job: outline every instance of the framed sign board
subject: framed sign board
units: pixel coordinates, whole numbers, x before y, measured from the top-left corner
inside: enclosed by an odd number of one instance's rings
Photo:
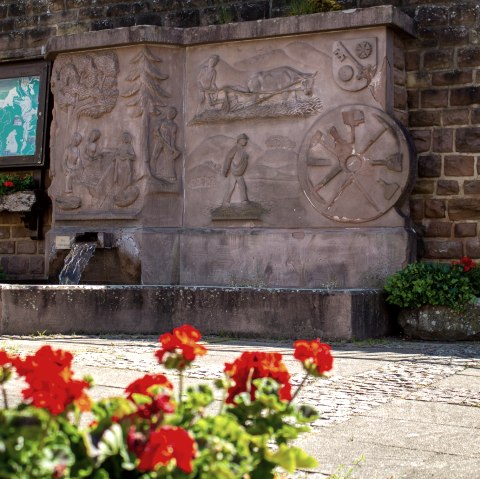
[[[49,67],[47,62],[29,62],[28,63],[6,64],[0,64],[0,170],[40,167],[44,165],[46,144],[45,144]]]

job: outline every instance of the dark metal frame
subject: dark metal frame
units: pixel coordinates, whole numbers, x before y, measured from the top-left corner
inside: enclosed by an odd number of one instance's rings
[[[46,141],[47,118],[48,112],[48,86],[50,70],[48,62],[42,61],[34,61],[36,62],[13,63],[0,64],[0,80],[5,79],[18,79],[29,76],[36,76],[40,77],[38,102],[38,110],[36,136],[35,155],[22,155],[0,156],[0,171],[5,170],[11,170],[40,168],[45,165],[45,155],[47,146]]]

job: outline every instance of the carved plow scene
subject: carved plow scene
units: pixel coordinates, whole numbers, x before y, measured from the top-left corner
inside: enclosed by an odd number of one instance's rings
[[[196,113],[190,124],[195,124],[219,122],[257,118],[275,118],[283,116],[304,117],[312,115],[320,111],[322,107],[322,101],[313,94],[313,90],[317,72],[302,72],[290,66],[282,66],[262,71],[251,72],[246,79],[245,84],[231,85],[223,84],[217,77],[216,67],[220,61],[220,57],[212,54],[201,66],[197,75],[198,105]]]

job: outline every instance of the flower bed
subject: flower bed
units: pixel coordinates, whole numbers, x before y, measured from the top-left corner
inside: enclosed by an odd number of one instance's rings
[[[290,442],[308,430],[308,424],[318,416],[311,407],[294,405],[293,400],[303,384],[293,393],[289,375],[280,353],[262,352],[245,352],[232,362],[225,365],[225,378],[214,383],[224,396],[215,414],[206,415],[206,407],[215,407],[213,389],[207,385],[184,388],[183,373],[198,357],[206,354],[208,350],[199,342],[201,335],[194,327],[184,325],[159,337],[160,347],[155,356],[165,368],[176,370],[179,376],[178,393],[174,393],[172,384],[164,374],[147,374],[128,385],[123,396],[103,399],[93,402],[87,393],[93,382],[91,378],[75,379],[71,367],[73,356],[68,352],[45,346],[32,355],[22,358],[0,351],[0,381],[5,407],[0,410],[0,478],[33,479],[85,478],[100,479],[140,478],[271,479],[278,468],[291,472],[299,468],[315,467],[316,461],[299,448],[291,446]],[[330,346],[317,341],[296,341],[294,356],[303,364],[307,376],[322,376],[333,367]],[[14,371],[26,381],[27,387],[22,391],[24,402],[14,408],[9,408],[4,386]],[[80,427],[82,416],[88,412],[94,416],[87,427]]]

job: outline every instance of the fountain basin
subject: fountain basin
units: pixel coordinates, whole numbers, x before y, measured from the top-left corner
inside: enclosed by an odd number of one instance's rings
[[[360,339],[380,337],[393,333],[394,326],[389,318],[381,290],[369,289],[352,289],[338,290],[316,289],[196,287],[180,286],[94,285],[17,285],[2,284],[0,290],[1,313],[0,322],[0,334],[12,335],[39,332],[46,334],[158,334],[184,323],[192,324],[206,334],[263,338],[285,338]]]

